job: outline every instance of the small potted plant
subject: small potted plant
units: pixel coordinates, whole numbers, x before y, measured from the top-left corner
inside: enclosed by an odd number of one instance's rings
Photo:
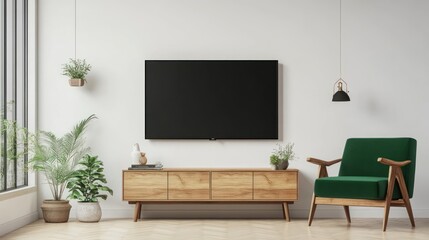
[[[68,200],[63,200],[62,195],[68,183],[73,176],[78,162],[86,155],[90,148],[85,146],[84,132],[88,124],[92,119],[96,118],[95,115],[91,115],[74,126],[73,130],[61,137],[56,136],[50,132],[40,132],[35,135],[34,154],[30,161],[30,166],[36,171],[43,173],[52,193],[53,199],[43,201],[42,208],[43,215],[45,222],[52,223],[68,222],[71,206]]]
[[[271,165],[276,169],[274,170],[285,170],[288,168],[290,160],[294,160],[295,156],[294,152],[293,151],[294,144],[292,143],[287,143],[287,144],[283,146],[278,144],[276,149],[275,149],[270,157],[270,161]]]
[[[64,64],[63,67],[63,75],[70,77],[69,82],[70,86],[83,86],[86,81],[85,77],[91,69],[91,65],[86,63],[86,59],[80,60],[82,59],[74,59],[70,58],[68,63]]]
[[[95,156],[86,155],[78,164],[82,167],[75,172],[73,178],[69,182],[67,187],[70,191],[69,198],[78,200],[77,219],[82,222],[98,222],[101,218],[102,214],[98,199],[107,200],[107,194],[101,194],[102,191],[107,192],[113,195],[113,191],[108,187],[103,185],[103,183],[107,183],[105,176],[103,172],[104,169],[102,161]]]

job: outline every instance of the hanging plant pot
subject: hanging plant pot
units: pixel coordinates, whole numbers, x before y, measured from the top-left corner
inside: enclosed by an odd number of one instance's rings
[[[80,79],[72,78],[74,79],[69,79],[69,83],[71,87],[72,86],[77,87],[75,86],[81,87],[79,86],[84,86],[85,81],[84,79]]]
[[[86,82],[85,77],[91,69],[91,65],[86,63],[86,59],[69,59],[69,63],[63,64],[63,75],[70,77],[69,82],[70,86],[79,86],[77,87],[83,86],[85,82]]]

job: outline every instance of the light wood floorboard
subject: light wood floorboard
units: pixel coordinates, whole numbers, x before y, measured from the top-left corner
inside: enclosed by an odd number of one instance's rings
[[[2,237],[3,240],[34,240],[38,239],[49,240],[75,240],[79,239],[96,240],[101,239],[105,240],[130,239],[161,240],[173,239],[178,240],[220,240],[229,239],[234,240],[249,239],[262,240],[292,239],[324,239],[329,240],[336,239],[340,240],[351,239],[365,240],[370,239],[420,239],[425,240],[429,239],[429,219],[416,219],[416,228],[411,228],[408,219],[390,219],[386,233],[381,231],[382,219],[352,219],[350,226],[345,219],[315,219],[312,226],[308,228],[306,219],[292,219],[291,223],[283,220],[237,220],[233,219],[221,220],[196,219],[190,220],[184,219],[178,220],[154,219],[135,222],[130,219],[115,219],[113,220],[104,220],[98,223],[82,223],[74,221],[60,224],[48,224],[40,220],[26,226]]]

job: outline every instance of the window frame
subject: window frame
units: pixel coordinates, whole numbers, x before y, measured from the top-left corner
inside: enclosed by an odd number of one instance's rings
[[[1,34],[1,72],[0,81],[2,94],[1,99],[1,104],[2,118],[14,121],[19,123],[18,125],[32,131],[35,125],[29,126],[29,29],[29,16],[36,24],[36,2],[25,0],[6,0],[0,3],[2,5]],[[4,153],[0,162],[3,166],[3,174],[0,189],[0,200],[5,193],[9,193],[30,186],[34,187],[35,183],[35,174],[28,171],[28,157],[26,153],[23,157],[21,167],[18,166],[18,159],[13,159],[13,171],[10,170],[9,161],[7,154],[8,145],[7,134],[2,131],[2,152]],[[17,142],[16,137],[12,144],[14,153],[18,152]],[[11,98],[13,102],[12,113],[8,113],[8,109]],[[9,173],[13,173],[13,186],[8,178]],[[31,28],[34,35],[35,35],[35,23]],[[30,4],[32,9],[32,15],[30,16],[29,8]],[[23,178],[19,183],[18,180],[19,176]],[[35,91],[35,84],[31,87]],[[31,52],[35,55],[35,49]],[[18,119],[18,108],[20,112]],[[35,73],[32,79],[35,80]],[[8,35],[13,35],[9,38],[8,39]],[[26,148],[26,142],[23,147]],[[35,37],[31,41],[35,41]]]

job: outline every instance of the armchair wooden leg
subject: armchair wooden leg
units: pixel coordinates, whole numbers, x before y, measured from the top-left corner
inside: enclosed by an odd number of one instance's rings
[[[387,192],[386,194],[385,205],[384,210],[385,210],[384,214],[383,225],[383,231],[386,231],[387,223],[388,223],[388,219],[390,208],[393,193],[394,185],[395,185],[396,173],[397,171],[395,167],[390,167],[389,173],[388,186]]]
[[[314,218],[315,211],[317,206],[316,201],[316,197],[314,193],[313,194],[312,201],[310,210],[308,222],[308,226],[311,226],[313,218]],[[320,165],[319,168],[319,178],[326,177],[328,177],[328,174],[327,169],[325,165]]]
[[[386,200],[384,215],[383,224],[383,229],[381,230],[385,231],[386,231],[386,230],[388,219],[390,208],[390,204],[391,200]]]
[[[350,225],[351,222],[350,214],[349,207],[350,206],[343,206],[344,208],[347,221]]]
[[[398,170],[397,177],[397,178],[402,196],[404,201],[407,212],[411,223],[412,227],[415,227],[415,223],[411,205],[408,193],[403,175],[401,170]]]
[[[314,192],[313,194],[312,201],[310,210],[308,222],[308,226],[311,226],[312,222],[315,212],[317,206],[315,202],[316,198]]]

